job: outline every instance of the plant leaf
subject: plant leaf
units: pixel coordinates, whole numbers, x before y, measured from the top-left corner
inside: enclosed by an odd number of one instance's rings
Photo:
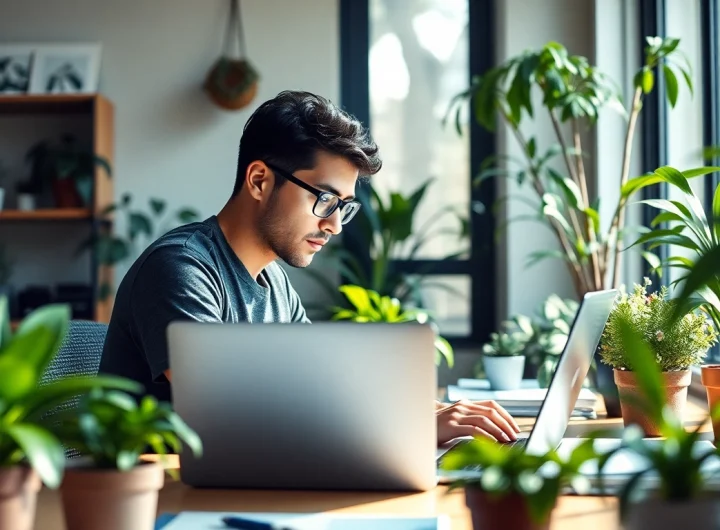
[[[54,489],[58,487],[62,480],[65,458],[63,446],[57,438],[45,429],[37,425],[27,424],[15,424],[4,427],[7,433],[20,448],[45,485],[50,488]]]
[[[678,96],[678,83],[677,78],[671,68],[667,65],[663,65],[663,69],[668,99],[672,108],[674,108],[676,104]]]
[[[582,194],[578,186],[571,178],[563,176],[553,169],[548,167],[547,171],[552,180],[561,188],[564,193],[567,200],[571,207],[577,210],[584,210],[586,207],[583,202],[582,198]]]

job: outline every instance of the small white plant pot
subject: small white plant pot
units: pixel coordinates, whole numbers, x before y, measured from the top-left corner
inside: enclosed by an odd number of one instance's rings
[[[18,209],[24,211],[30,211],[35,210],[36,205],[35,196],[31,194],[23,193],[19,193],[17,197]]]
[[[699,499],[686,502],[672,502],[655,499],[646,500],[629,506],[627,517],[623,527],[627,530],[645,530],[649,529],[666,530],[686,528],[692,528],[692,530],[708,530],[720,528],[720,499],[716,497]]]
[[[483,356],[483,365],[485,374],[493,390],[511,390],[519,388],[521,384],[524,371],[525,359],[525,355],[517,356]]]

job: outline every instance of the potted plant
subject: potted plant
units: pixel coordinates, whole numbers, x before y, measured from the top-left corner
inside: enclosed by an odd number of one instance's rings
[[[529,339],[528,335],[521,331],[514,331],[509,333],[492,333],[490,342],[483,345],[481,362],[482,369],[489,382],[492,389],[497,390],[510,390],[519,388],[522,381],[525,363],[525,351]]]
[[[170,403],[158,403],[153,396],[145,396],[139,401],[134,397],[123,392],[98,389],[91,392],[84,397],[77,412],[59,422],[55,431],[61,440],[84,455],[68,464],[61,488],[67,530],[103,529],[112,530],[153,530],[157,511],[158,493],[164,482],[164,468],[157,463],[140,460],[141,454],[150,448],[164,458],[168,448],[179,454],[183,441],[197,457],[202,454],[202,445],[198,436],[172,409]],[[169,472],[177,479],[175,471]]]
[[[666,299],[668,290],[664,285],[659,292],[647,295],[647,287],[651,282],[646,277],[642,285],[636,285],[632,294],[624,293],[620,295],[610,315],[600,342],[601,360],[613,368],[615,381],[619,390],[624,425],[638,424],[648,436],[659,436],[661,432],[660,425],[640,407],[642,399],[640,383],[632,361],[632,354],[626,350],[622,335],[623,328],[629,326],[644,337],[652,351],[655,362],[662,373],[664,390],[667,395],[669,407],[678,418],[682,419],[691,377],[690,367],[700,363],[711,346],[716,342],[717,334],[704,314],[694,311],[686,312],[681,319],[674,319],[676,301]]]
[[[640,389],[643,399],[643,411],[657,426],[664,439],[644,442],[642,429],[634,425],[626,429],[621,446],[601,456],[597,461],[601,479],[603,468],[618,450],[629,450],[648,461],[647,468],[631,476],[622,487],[619,497],[621,522],[627,530],[657,528],[661,530],[681,528],[690,523],[694,530],[716,529],[720,517],[720,496],[707,485],[708,470],[720,462],[720,450],[712,446],[699,450],[695,443],[699,440],[702,421],[694,430],[686,430],[681,417],[674,412],[664,379],[651,343],[645,335],[626,321],[619,321],[615,333],[635,368]],[[720,408],[715,407],[711,416],[715,419],[720,418]],[[680,313],[676,313],[677,321],[686,318]]]
[[[23,319],[15,333],[11,333],[7,298],[0,296],[0,492],[0,528],[11,528],[15,530],[32,530],[34,520],[36,494],[42,482],[48,487],[57,489],[62,479],[65,457],[63,444],[51,431],[43,417],[68,400],[93,388],[107,386],[132,390],[135,385],[122,379],[107,377],[71,377],[39,386],[41,378],[65,337],[70,316],[69,307],[62,305],[48,305],[35,310]]]
[[[386,322],[395,323],[410,322],[427,323],[432,326],[435,331],[436,364],[439,365],[444,357],[449,369],[454,366],[454,354],[453,349],[446,339],[440,336],[434,323],[430,318],[429,311],[413,308],[404,308],[398,299],[387,296],[381,296],[375,291],[355,285],[342,285],[338,290],[344,295],[352,308],[335,307],[332,321],[347,320],[358,322]]]
[[[572,487],[579,493],[585,493],[589,487],[588,479],[580,474],[580,468],[584,463],[598,458],[599,454],[595,451],[593,438],[579,444],[567,458],[563,459],[553,449],[544,454],[529,453],[520,445],[511,446],[497,443],[486,438],[477,438],[469,442],[457,445],[442,457],[440,468],[458,474],[451,484],[451,489],[464,488],[466,503],[471,513],[473,528],[477,530],[506,528],[516,530],[540,530],[549,528],[552,512],[556,506],[557,498],[565,488]]]
[[[111,170],[108,160],[95,154],[92,150],[85,150],[79,147],[76,139],[71,135],[63,135],[59,145],[53,145],[47,141],[42,141],[32,146],[26,155],[26,161],[31,164],[32,170],[30,181],[38,188],[42,189],[45,183],[49,183],[52,187],[53,195],[56,207],[61,208],[72,208],[87,207],[92,204],[94,184],[94,175],[96,166],[103,168],[109,177]]]

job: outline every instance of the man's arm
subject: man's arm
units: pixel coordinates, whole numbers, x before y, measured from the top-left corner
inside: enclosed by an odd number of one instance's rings
[[[159,248],[147,258],[139,272],[132,287],[131,302],[133,334],[144,352],[154,381],[165,377],[170,381],[170,369],[167,348],[167,326],[174,321],[187,320],[211,322],[222,322],[222,295],[220,279],[214,269],[190,251],[179,247]]]

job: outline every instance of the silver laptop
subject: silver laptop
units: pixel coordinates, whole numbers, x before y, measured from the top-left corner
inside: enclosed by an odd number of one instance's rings
[[[306,324],[222,324],[174,321],[167,329],[174,409],[202,438],[205,454],[197,460],[190,452],[181,454],[181,480],[194,487],[233,488],[327,489],[423,491],[437,486],[435,454],[437,440],[434,407],[437,389],[433,330],[429,326],[414,323],[386,324],[342,322]]]

